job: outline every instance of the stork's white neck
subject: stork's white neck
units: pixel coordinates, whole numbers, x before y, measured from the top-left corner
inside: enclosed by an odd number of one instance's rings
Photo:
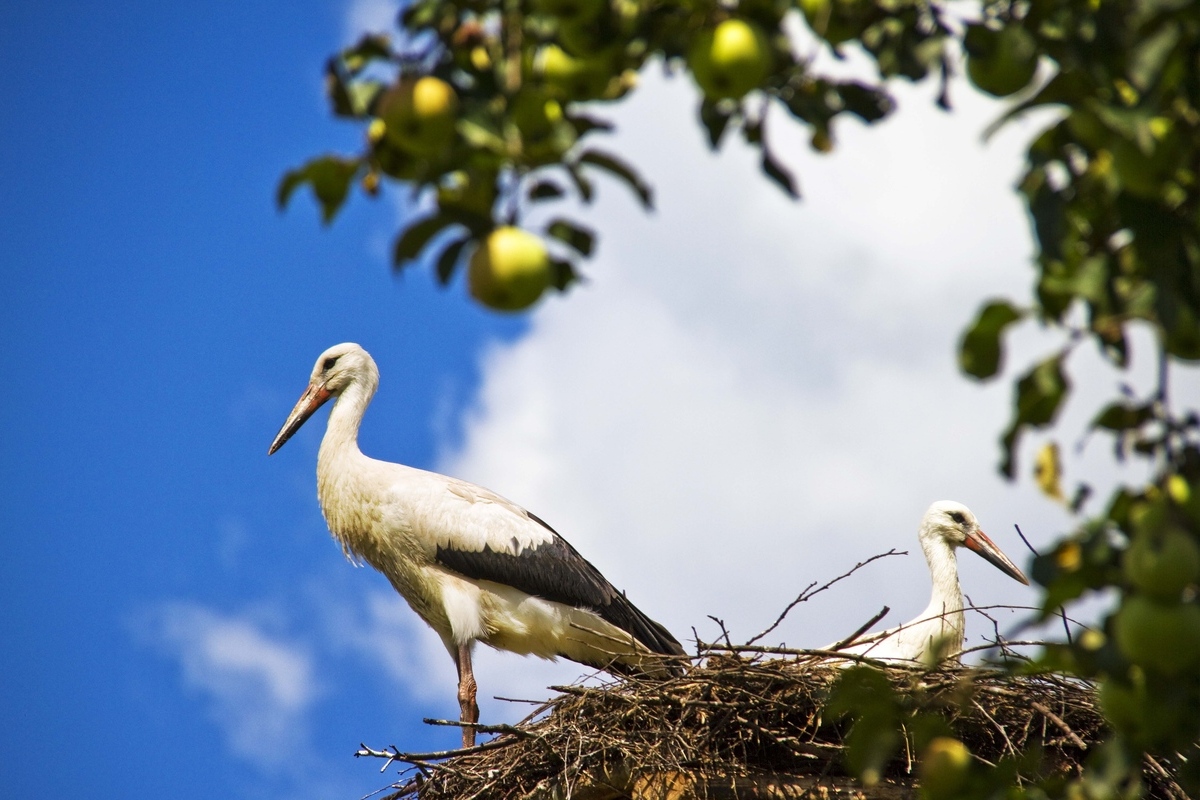
[[[944,631],[947,636],[956,631],[959,643],[966,630],[962,613],[963,607],[963,599],[958,575],[955,551],[942,536],[932,531],[923,531],[920,540],[930,571],[932,583],[932,590],[930,602],[922,618],[942,617]]]
[[[322,440],[318,457],[318,463],[360,453],[357,441],[358,432],[367,407],[370,403],[376,387],[357,380],[350,383],[335,400],[329,416],[326,432]]]

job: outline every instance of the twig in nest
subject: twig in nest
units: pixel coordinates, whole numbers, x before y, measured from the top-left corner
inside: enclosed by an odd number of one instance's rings
[[[1144,756],[1146,762],[1158,776],[1162,778],[1166,784],[1168,792],[1180,800],[1189,800],[1189,796],[1168,771],[1151,755],[1147,753]]]
[[[868,656],[825,649],[807,649],[754,645],[724,645],[717,643],[710,643],[704,645],[707,650],[722,652],[804,656],[816,658],[831,658],[848,660],[880,666],[903,667],[911,666],[903,663],[887,663]],[[552,691],[561,688],[551,686]],[[921,666],[914,662],[913,667]]]
[[[519,741],[518,736],[510,739],[496,739],[471,747],[421,753],[401,753],[394,745],[382,751],[374,749],[360,743],[360,750],[355,753],[355,757],[370,757],[383,758],[387,761],[382,769],[386,769],[394,760],[425,767],[436,767],[431,762],[468,755],[486,752],[511,745]]]
[[[530,732],[508,724],[487,725],[462,721],[446,720],[430,718],[424,718],[423,722],[427,725],[461,727],[471,727],[476,731],[482,733],[509,734],[525,737],[533,737]]]
[[[827,649],[836,651],[851,644],[889,613],[890,609],[886,604],[880,611],[848,637],[836,643]]]
[[[1007,655],[1016,655],[1007,648],[1022,646],[1047,646],[1048,642],[1036,640],[1017,640],[1015,641],[989,642],[963,649],[959,654],[960,656],[969,654],[975,652],[996,649],[1001,649],[1005,651]]]
[[[1038,702],[1033,702],[1029,705],[1044,716],[1059,728],[1076,746],[1085,751],[1088,749],[1088,745],[1075,733],[1067,723],[1045,706]]]
[[[705,615],[711,620],[719,626],[721,630],[721,634],[728,646],[733,646],[730,637],[723,620],[711,615]]]
[[[888,556],[899,555],[908,555],[907,551],[898,551],[893,548],[887,552],[874,555],[866,560],[858,563],[847,572],[829,581],[815,590],[811,589],[817,582],[810,583],[783,611],[772,625],[746,642],[747,645],[753,644],[775,630],[783,621],[791,610],[797,605],[828,589],[840,581],[848,577],[861,568],[874,561]]]

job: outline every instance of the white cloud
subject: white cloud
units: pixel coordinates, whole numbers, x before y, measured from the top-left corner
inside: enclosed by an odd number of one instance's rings
[[[344,15],[344,42],[355,42],[366,33],[376,33],[393,31],[401,5],[398,0],[349,0]]]
[[[741,640],[764,628],[809,581],[824,581],[874,553],[898,546],[913,555],[872,564],[864,574],[794,611],[776,639],[814,647],[850,632],[887,603],[893,625],[925,607],[929,579],[916,544],[916,524],[930,501],[956,498],[972,507],[994,539],[1021,564],[1028,558],[1011,525],[1017,522],[1037,546],[1069,526],[1067,515],[1026,484],[1014,488],[997,477],[998,437],[1010,411],[1008,380],[975,386],[956,373],[953,352],[959,334],[983,299],[994,295],[1027,298],[1032,280],[1030,230],[1014,190],[1027,130],[1012,129],[984,147],[978,133],[1001,109],[962,89],[958,111],[940,114],[926,93],[900,87],[901,112],[875,130],[846,124],[833,157],[811,156],[800,133],[778,116],[769,132],[780,154],[797,169],[806,200],[796,206],[756,174],[755,156],[733,138],[717,159],[706,153],[685,82],[650,78],[630,102],[615,110],[622,132],[612,147],[642,169],[658,190],[658,213],[646,217],[615,184],[603,183],[600,201],[584,215],[602,234],[600,253],[586,268],[593,281],[564,298],[550,298],[534,313],[529,336],[483,355],[484,381],[458,450],[445,449],[439,468],[502,492],[552,523],[639,605],[682,637],[715,635],[707,613],[723,618]],[[961,561],[965,589],[980,604],[1033,602],[1036,595],[967,553]],[[1081,394],[1065,415],[1067,428],[1078,431],[1094,408],[1087,396],[1110,396],[1116,379],[1088,352],[1071,360]],[[479,670],[481,686],[496,691],[528,676],[527,663],[499,655],[491,672]],[[1016,336],[1012,364],[1023,364],[1053,341],[1032,328]],[[1102,448],[1093,444],[1070,468],[1086,463],[1103,482],[1117,479]],[[563,681],[581,670],[569,664],[544,679]],[[990,632],[990,623],[970,621],[971,636]]]
[[[295,755],[295,747],[305,741],[305,717],[318,693],[311,658],[305,647],[270,634],[253,615],[224,614],[191,602],[170,602],[143,617],[137,626],[139,635],[179,662],[185,686],[207,697],[211,719],[224,731],[232,752],[265,769],[278,768]]]
[[[314,604],[324,616],[325,638],[337,652],[350,652],[392,682],[402,684],[409,698],[425,703],[454,698],[456,685],[454,664],[437,635],[425,625],[398,594],[388,590],[369,590],[357,597],[333,596],[321,590],[320,601]]]

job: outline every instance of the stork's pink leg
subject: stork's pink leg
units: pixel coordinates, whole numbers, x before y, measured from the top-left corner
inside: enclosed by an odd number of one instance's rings
[[[477,723],[479,718],[479,709],[476,701],[477,685],[473,675],[471,656],[471,643],[458,645],[456,662],[459,676],[458,698],[460,705],[460,720],[469,723]],[[462,728],[462,747],[472,747],[475,743],[475,728],[469,724]]]

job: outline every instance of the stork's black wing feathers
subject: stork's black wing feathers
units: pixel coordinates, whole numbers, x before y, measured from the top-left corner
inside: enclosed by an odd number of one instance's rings
[[[437,562],[472,579],[491,581],[513,587],[528,594],[575,607],[589,609],[611,624],[627,632],[653,652],[665,655],[684,655],[683,647],[662,625],[650,619],[605,579],[599,571],[541,519],[529,513],[530,518],[554,534],[550,540],[536,547],[527,547],[516,554],[496,551],[485,545],[481,551],[466,551],[438,546],[436,553]]]

